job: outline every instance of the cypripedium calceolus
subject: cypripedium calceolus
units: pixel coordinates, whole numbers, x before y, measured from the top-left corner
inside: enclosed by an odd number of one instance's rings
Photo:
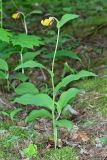
[[[20,18],[20,14],[21,13],[17,12],[12,14],[12,18],[16,20]]]
[[[50,18],[46,18],[41,21],[41,24],[44,26],[49,27],[53,24],[54,20],[54,17],[48,17]]]

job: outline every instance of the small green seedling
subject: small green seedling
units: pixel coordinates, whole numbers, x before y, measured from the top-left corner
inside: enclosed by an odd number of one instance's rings
[[[17,109],[13,109],[10,113],[8,113],[5,111],[1,111],[0,113],[4,116],[6,116],[10,118],[12,122],[14,121],[17,114],[22,111],[22,108],[15,108]]]
[[[38,153],[37,149],[37,145],[33,144],[29,144],[27,148],[23,149],[23,151],[24,155],[28,158],[36,158]]]

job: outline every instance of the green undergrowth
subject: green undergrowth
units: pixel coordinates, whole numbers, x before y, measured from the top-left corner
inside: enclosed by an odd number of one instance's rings
[[[84,80],[79,82],[76,84],[75,84],[80,90],[81,88],[81,96],[80,94],[77,106],[81,108],[81,107],[83,108],[92,109],[93,113],[95,111],[96,113],[96,111],[100,114],[104,116],[107,116],[107,78],[102,78],[96,77],[98,78],[86,79]]]
[[[52,150],[47,152],[42,160],[76,160],[77,155],[76,154],[72,148],[70,147],[65,147],[63,148],[54,150],[53,148]]]
[[[22,152],[24,148],[25,148],[31,143],[32,143],[36,144],[37,134],[36,136],[36,131],[31,128],[26,128],[18,126],[12,126],[11,124],[9,128],[9,125],[6,125],[6,122],[1,122],[0,127],[0,160],[20,160],[21,156],[23,156]],[[43,144],[40,146],[38,146],[38,156],[36,158],[38,160],[72,160],[76,160],[76,156],[77,156],[73,149],[70,147],[64,147],[60,149],[55,149],[57,150],[52,149],[41,155],[41,151],[40,151]],[[35,158],[30,158],[30,160],[34,160]],[[42,143],[44,143],[43,140]]]
[[[10,125],[8,124],[7,126],[6,122],[1,122],[0,127],[0,160],[19,160],[20,158],[20,153],[24,146],[25,145],[29,142],[29,144],[31,140],[32,142],[34,138],[35,140],[35,133],[33,129],[27,129],[23,127],[13,126],[10,124]]]

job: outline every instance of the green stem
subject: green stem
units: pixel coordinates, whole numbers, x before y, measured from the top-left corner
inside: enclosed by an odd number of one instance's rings
[[[23,53],[22,55],[23,51],[23,47],[20,52],[21,65],[23,65]],[[24,74],[24,68],[22,66],[22,74]]]
[[[24,13],[22,12],[18,12],[19,15],[20,13],[23,17],[23,22],[26,35],[27,34],[28,34],[27,24],[26,21],[26,17]]]
[[[52,77],[51,78],[52,82],[53,96],[53,101],[52,112],[53,126],[54,136],[55,150],[57,145],[56,131],[55,118],[55,93],[54,89],[55,91],[54,78],[54,72],[55,60],[58,47],[59,40],[59,36],[60,30],[58,27],[57,40],[54,53],[52,64]]]
[[[24,22],[25,33],[28,34],[27,23],[26,25],[26,20],[25,16],[23,16],[24,20],[23,18]]]
[[[1,9],[0,7],[1,11],[1,29],[3,26],[3,11],[2,0],[1,1]]]
[[[7,73],[7,87],[8,91],[10,91],[10,87],[9,78],[9,73]]]
[[[26,36],[28,33],[27,25],[26,21],[26,17],[23,12],[18,12],[19,15],[20,13],[23,17],[24,28],[25,30]],[[22,55],[23,51],[24,48],[22,48],[20,53],[21,63],[23,66],[23,53]],[[22,66],[22,74],[24,74],[24,68]]]

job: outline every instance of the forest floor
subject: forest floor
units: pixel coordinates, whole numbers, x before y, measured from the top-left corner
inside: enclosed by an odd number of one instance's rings
[[[72,147],[73,149],[72,154],[70,150],[70,159],[68,154],[65,158],[56,158],[52,155],[57,155],[58,151],[50,153],[51,156],[47,156],[49,152],[53,147],[53,143],[52,130],[50,122],[46,121],[43,119],[38,120],[37,122],[32,125],[26,126],[23,120],[19,120],[18,123],[10,121],[8,117],[0,116],[0,160],[29,160],[23,156],[23,148],[25,148],[29,143],[33,143],[37,145],[40,154],[38,159],[42,160],[46,160],[50,158],[50,160],[76,160],[76,159],[81,160],[107,160],[107,102],[107,75],[106,54],[107,50],[105,49],[102,55],[99,55],[99,58],[92,60],[95,55],[93,48],[89,46],[83,45],[74,50],[81,53],[81,48],[85,53],[87,52],[91,62],[92,67],[92,71],[96,73],[98,76],[94,78],[89,79],[85,79],[75,83],[72,85],[78,87],[81,91],[72,107],[72,114],[68,115],[74,124],[73,130],[69,132],[63,129],[60,129],[59,134],[58,144],[58,148],[68,146]],[[11,104],[7,102],[4,97],[2,100],[2,94],[0,100],[1,105],[1,109],[6,108],[5,110],[8,110],[8,107],[11,108]],[[84,65],[87,64],[87,59],[84,59]],[[25,111],[22,115],[26,115]],[[74,155],[75,151],[76,155]],[[33,160],[33,158],[30,159]]]

